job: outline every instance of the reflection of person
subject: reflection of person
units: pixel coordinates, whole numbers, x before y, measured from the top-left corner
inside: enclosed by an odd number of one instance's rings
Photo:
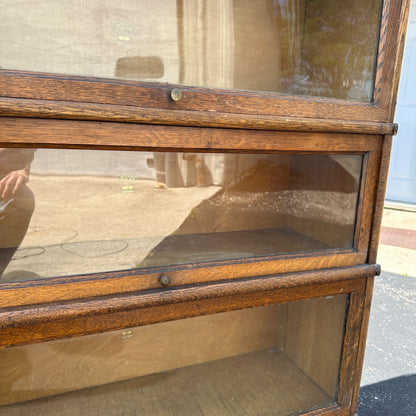
[[[34,150],[30,149],[0,148],[0,278],[15,252],[21,243],[26,233],[34,208],[34,196],[26,184],[29,178],[30,166],[34,156]]]

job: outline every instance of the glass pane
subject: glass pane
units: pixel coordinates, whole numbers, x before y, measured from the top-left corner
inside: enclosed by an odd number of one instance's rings
[[[59,276],[209,261],[279,255],[283,253],[309,252],[352,247],[362,162],[362,155],[322,155],[166,153],[99,151],[95,150],[15,149],[0,149],[0,277],[3,271],[2,280]]]
[[[348,295],[340,295],[335,297],[309,300],[282,305],[274,305],[187,319],[114,332],[9,348],[0,350],[0,415],[84,416],[93,415],[242,415],[249,416],[268,415],[283,416],[323,407],[336,401]]]
[[[338,0],[193,0],[124,0],[117,2],[106,0],[81,0],[73,1],[51,0],[13,0],[2,3],[2,21],[0,29],[0,60],[2,68],[68,74],[163,82],[206,87],[261,91],[371,101],[378,42],[379,25],[382,0],[344,0],[341,5]]]

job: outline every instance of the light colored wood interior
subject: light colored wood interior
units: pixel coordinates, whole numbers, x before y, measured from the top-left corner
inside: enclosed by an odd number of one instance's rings
[[[269,306],[170,322],[131,329],[133,335],[129,338],[122,339],[123,332],[119,331],[0,350],[0,403],[4,404],[41,397],[165,371],[276,346],[278,339],[279,306]]]
[[[313,158],[305,156],[300,156],[293,158],[291,166],[292,173],[290,185],[291,189],[296,191],[291,197],[298,200],[298,204],[303,207],[304,212],[288,212],[286,226],[294,231],[312,239],[319,241],[333,248],[344,248],[352,246],[355,226],[358,195],[362,164],[362,157],[357,155],[318,155]]]
[[[0,408],[0,416],[24,416],[31,415],[54,416],[138,415],[189,416],[203,415],[234,416],[238,415],[251,416],[267,415],[284,416],[296,414],[300,411],[325,407],[335,401],[327,395],[276,348],[272,348],[165,372],[50,397]]]
[[[190,409],[197,405],[207,408],[208,414],[242,414],[228,408],[236,400],[249,400],[245,396],[255,395],[258,405],[243,404],[250,410],[247,414],[267,414],[267,403],[262,403],[262,397],[276,397],[283,415],[306,408],[321,406],[335,400],[345,315],[345,296],[303,301],[285,305],[273,305],[181,320],[120,331],[29,345],[0,350],[0,403],[4,405],[45,397],[41,401],[52,412],[61,400],[47,397],[57,395],[72,406],[81,406],[76,399],[89,400],[92,407],[100,406],[100,391],[90,388],[130,379],[137,380],[110,387],[100,387],[107,400],[118,400],[116,392],[120,392],[120,401],[125,394],[132,395],[131,386],[141,386],[137,392],[141,405],[153,410],[149,414],[176,414],[168,412],[156,413],[154,399],[158,395],[168,395],[167,403],[177,400],[183,406],[197,396]],[[0,413],[12,409],[20,415],[19,410],[31,405],[44,410],[38,401],[0,408]],[[223,404],[217,404],[219,395],[225,395]],[[207,389],[207,395],[198,396],[202,388]],[[77,390],[79,393],[61,394]]]
[[[296,365],[328,394],[332,397],[336,397],[339,366],[344,334],[344,327],[341,323],[345,321],[347,296],[338,296],[336,302],[332,302],[325,298],[313,299],[303,302],[296,302],[281,306],[287,310],[280,315],[286,314],[284,344],[283,351]]]

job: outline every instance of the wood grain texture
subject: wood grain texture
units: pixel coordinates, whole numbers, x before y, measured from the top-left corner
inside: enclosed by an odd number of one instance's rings
[[[385,136],[380,154],[380,164],[379,162],[377,173],[375,173],[375,181],[374,186],[377,187],[377,193],[373,208],[373,216],[370,230],[371,234],[371,239],[368,256],[368,261],[373,264],[376,263],[378,246],[379,242],[382,218],[385,196],[387,185],[388,173],[392,142],[392,136]]]
[[[2,350],[0,354],[0,367],[3,373],[9,376],[0,379],[0,405],[8,404],[61,393],[172,370],[183,367],[276,347],[279,341],[277,330],[281,324],[280,304],[264,307],[247,309],[152,325],[131,329],[130,338],[123,338],[121,331],[116,331],[43,343],[34,344]]]
[[[303,153],[320,152],[335,152],[358,153],[378,149],[379,136],[375,135],[344,134],[338,133],[328,134],[303,132],[305,133],[231,129],[167,126],[125,123],[114,123],[90,121],[81,121],[3,117],[0,137],[0,145],[5,146],[20,146],[62,148],[89,148],[123,150],[144,150],[153,149],[194,151],[198,150],[210,152],[219,151],[278,151]]]
[[[339,296],[331,299],[325,298],[313,299],[301,302],[295,302],[284,305],[286,309],[286,318],[284,322],[285,334],[282,350],[310,379],[315,381],[331,398],[337,396],[339,370],[341,353],[344,339],[344,324],[346,319],[347,303],[348,297]]]
[[[203,127],[214,127],[247,129],[288,131],[361,133],[359,134],[394,134],[394,124],[390,123],[344,120],[331,120],[320,118],[265,116],[266,115],[237,114],[214,111],[205,112],[196,110],[182,110],[151,108],[103,104],[66,102],[62,101],[18,99],[8,98],[0,98],[0,116],[15,117],[43,118],[105,121],[152,124]]]
[[[59,126],[52,140],[56,143],[62,141],[60,146],[67,147],[67,140],[79,143],[82,148],[89,128],[94,135],[94,142],[97,147],[106,147],[106,141],[100,135],[111,138],[111,143],[117,142],[118,147],[125,145],[132,146],[145,143],[172,147],[176,146],[209,147],[213,150],[217,147],[225,147],[236,149],[257,149],[259,145],[271,151],[306,153],[320,152],[325,153],[347,152],[351,153],[366,154],[360,190],[360,198],[354,246],[358,252],[353,249],[322,251],[316,251],[312,253],[300,253],[225,262],[216,262],[193,264],[182,266],[153,268],[124,272],[104,273],[78,277],[41,280],[37,282],[5,283],[0,284],[0,307],[7,307],[101,296],[159,288],[159,278],[161,274],[168,274],[174,286],[241,278],[253,276],[355,265],[365,262],[368,245],[369,227],[375,190],[373,183],[381,140],[381,136],[305,133],[301,135],[294,133],[266,132],[225,129],[212,129],[135,125],[124,124],[122,130],[115,123],[76,122],[56,120],[40,120],[24,119],[32,124],[24,134],[25,127],[21,119],[9,119],[15,127],[9,129],[10,135],[6,140],[22,141],[34,141],[44,139],[44,131]],[[154,137],[159,137],[159,143],[152,141]],[[38,125],[40,121],[45,122],[43,126]],[[133,128],[133,132],[129,131],[129,126]],[[80,138],[77,134],[85,135]],[[75,125],[77,131],[72,130]],[[107,133],[102,132],[109,129]]]
[[[374,275],[375,266],[365,265],[348,268],[309,272],[249,279],[238,281],[154,291],[123,296],[117,295],[111,297],[72,302],[5,309],[0,314],[0,346],[2,347],[107,331],[129,327],[138,326],[218,312],[291,301],[313,297],[318,297],[361,290],[366,276]]]
[[[372,153],[374,158],[376,152],[368,152],[363,155],[361,177],[360,186],[358,196],[358,206],[357,208],[353,247],[357,250],[363,249],[363,244],[362,240],[363,236],[362,232],[366,232],[363,222],[368,221],[369,212],[368,205],[364,205],[364,198],[366,194],[366,184],[369,179],[368,172],[368,165],[370,154]],[[363,250],[367,250],[366,246]],[[371,212],[371,206],[370,209]]]
[[[200,364],[238,355],[258,351],[259,359],[264,353],[273,360],[269,350],[279,346],[280,351],[276,351],[285,361],[288,357],[292,365],[284,375],[290,384],[299,374],[316,386],[320,396],[334,401],[339,362],[344,329],[344,317],[347,304],[345,296],[315,299],[283,305],[275,305],[201,317],[136,328],[131,330],[131,338],[124,338],[119,331],[0,350],[0,370],[8,376],[0,380],[0,403],[5,404],[37,398],[141,376],[177,369],[184,366]],[[259,378],[258,383],[263,386],[271,376],[274,380],[279,375],[268,369],[263,370],[262,361],[256,361],[262,369],[264,378]],[[245,376],[236,368],[232,372],[237,376],[234,382],[234,375],[229,381],[235,390],[239,389],[238,380]],[[196,382],[202,383],[206,376],[199,369],[194,376]],[[276,392],[276,396],[281,396],[280,383],[268,383]],[[297,393],[301,390],[296,389],[295,400],[300,406],[304,396]],[[7,409],[27,409],[26,404]],[[75,401],[85,393],[79,392],[74,397]],[[289,309],[289,320],[282,312]],[[217,393],[223,390],[214,382]],[[242,356],[244,369],[248,362]],[[222,373],[223,367],[219,364],[217,371]],[[284,326],[285,331],[276,331],[280,326]],[[338,346],[338,351],[333,351],[334,343]],[[114,395],[113,400],[118,401],[121,397]],[[330,386],[331,393],[323,393]],[[332,360],[327,356],[335,354]],[[309,390],[310,384],[303,387]]]
[[[334,416],[348,416],[350,415],[349,410],[348,408],[342,408],[337,404],[335,405],[329,406],[326,408],[313,411],[306,413],[305,416],[319,416],[323,415]]]
[[[339,347],[342,343],[346,303],[345,297],[335,298],[323,298],[291,303],[287,305],[276,305],[165,323],[132,329],[132,338],[122,339],[120,331],[0,350],[0,369],[9,376],[0,381],[2,387],[0,395],[2,404],[31,399],[149,374],[172,370],[183,366],[204,363],[215,360],[255,351],[261,356],[266,349],[278,346],[289,359],[292,365],[287,372],[280,370],[277,374],[269,369],[262,370],[264,376],[255,383],[266,383],[274,389],[277,401],[282,394],[279,386],[291,384],[299,374],[303,374],[308,383],[314,382],[321,394],[330,380],[330,385],[337,381],[340,347],[332,364],[328,364],[328,352],[333,355],[334,338]],[[240,388],[238,382],[244,375],[235,367],[231,372],[238,377],[227,380],[235,391]],[[201,384],[206,377],[204,366],[196,368],[195,381]],[[73,395],[71,409],[76,408],[83,395],[89,393],[84,390]],[[44,412],[49,412],[48,402],[54,398],[32,404]],[[4,408],[4,411],[29,411],[25,403],[16,406]],[[276,378],[281,374],[287,381],[267,383],[268,377]],[[296,393],[293,399],[301,406],[305,397]],[[123,404],[122,395],[114,394],[111,400]],[[115,385],[101,388],[105,392],[113,391]],[[337,391],[332,386],[330,395],[332,401]],[[218,383],[214,383],[216,394],[222,391]],[[290,317],[288,321],[282,312],[288,309]],[[216,370],[221,373],[224,368],[221,363]],[[146,394],[142,399],[149,400],[153,397]],[[243,356],[243,370],[248,363]],[[286,331],[275,331],[282,325]],[[329,406],[338,413],[338,406]],[[267,351],[269,365],[272,357]],[[134,391],[141,396],[140,387]],[[283,409],[285,404],[275,404]],[[65,400],[65,395],[56,400]],[[261,368],[262,361],[256,361]],[[309,384],[302,388],[310,389]],[[339,334],[335,338],[333,332]],[[162,383],[164,389],[168,388]]]
[[[377,107],[369,103],[364,103],[332,99],[298,97],[272,93],[260,93],[256,92],[221,90],[161,84],[155,84],[139,82],[60,75],[0,70],[0,88],[3,97],[72,102],[77,103],[85,103],[106,104],[172,110],[180,110],[289,117],[322,118],[345,120],[370,121],[384,122],[388,121],[388,114],[385,108]],[[173,102],[170,97],[170,91],[174,88],[179,88],[184,96],[180,102]]]
[[[375,180],[380,163],[380,154],[382,146],[382,137],[378,136],[378,149],[367,153],[364,158],[362,185],[360,191],[359,204],[357,217],[358,221],[356,225],[356,231],[360,233],[355,235],[356,247],[359,252],[368,252],[371,226],[375,199],[377,196],[377,188]]]
[[[106,386],[97,387],[17,405],[0,408],[0,415],[14,416],[32,414],[40,414],[47,416],[58,414],[62,416],[77,415],[117,414],[164,415],[177,415],[192,416],[201,414],[221,416],[225,415],[232,416],[241,415],[254,416],[270,414],[278,416],[285,416],[313,408],[325,408],[334,402],[282,354],[278,350],[270,349],[263,351],[255,352],[159,374],[151,375]]]
[[[238,279],[262,275],[267,275],[325,269],[332,267],[351,266],[363,263],[365,259],[364,255],[351,250],[339,251],[335,250],[331,252],[291,255],[281,255],[279,260],[270,259],[248,261],[247,259],[219,263],[191,264],[183,266],[153,268],[122,272],[111,272],[72,277],[63,277],[31,281],[13,282],[5,282],[0,284],[0,307],[27,306],[42,303],[64,301],[75,299],[87,299],[92,297],[107,296],[116,293],[120,294],[160,288],[159,279],[161,275],[169,275],[171,287],[201,283]]]
[[[374,103],[364,103],[329,99],[288,96],[280,94],[197,88],[173,85],[147,83],[131,81],[60,75],[0,70],[0,88],[4,97],[84,103],[109,104],[120,106],[128,106],[161,109],[274,116],[316,118],[386,122],[391,122],[396,93],[405,30],[408,12],[408,0],[385,0],[381,27],[381,38],[378,57],[374,98]],[[183,91],[183,99],[176,103],[169,98],[170,90],[176,87]]]
[[[364,306],[364,290],[356,291],[351,294],[348,311],[346,325],[346,332],[344,340],[344,346],[342,356],[342,362],[340,372],[340,381],[338,393],[338,398],[337,402],[343,407],[350,407],[352,402],[352,395],[355,384],[357,367],[356,368],[359,345],[359,336],[361,325]]]
[[[390,2],[389,0],[383,1],[381,17],[379,35],[378,54],[374,82],[373,101],[374,105],[379,106],[382,94],[382,87],[381,89],[384,63],[385,59],[385,53],[387,45],[387,29],[389,16]]]
[[[397,31],[395,49],[395,55],[392,54],[393,63],[392,78],[390,86],[391,89],[389,107],[389,119],[393,121],[396,107],[399,82],[401,73],[403,53],[404,53],[404,47],[406,35],[406,31],[409,17],[410,4],[410,0],[402,0],[400,12],[396,14],[394,18],[398,18],[396,31]]]
[[[0,101],[0,146],[137,150],[195,150],[237,152],[293,152],[303,154],[315,152],[334,153],[351,152],[365,155],[365,166],[361,186],[354,250],[315,253],[311,255],[292,255],[256,260],[150,269],[139,272],[121,272],[29,282],[1,284],[0,346],[4,347],[78,336],[172,321],[222,312],[324,296],[351,293],[351,299],[346,325],[337,405],[331,405],[324,411],[310,411],[310,415],[326,414],[345,416],[355,412],[369,316],[373,277],[378,271],[375,263],[391,142],[392,126],[409,4],[409,0],[384,0],[373,104],[275,94],[182,87],[183,99],[176,104],[169,97],[173,85],[168,85],[0,70],[0,87],[3,97]],[[160,289],[158,278],[168,272],[173,287]],[[163,388],[155,391],[161,396],[167,390]],[[284,378],[282,384],[295,380]],[[88,398],[85,406],[92,406]]]
[[[373,290],[374,284],[374,277],[368,277],[366,286],[362,320],[361,325],[359,339],[359,346],[357,354],[356,372],[354,379],[354,387],[352,399],[351,404],[351,411],[353,414],[356,410],[358,403],[360,387],[360,384],[363,367],[364,358],[366,346],[366,342],[369,323],[370,317],[370,313]]]
[[[382,21],[381,34],[385,35],[385,41],[382,39],[385,45],[382,65],[377,67],[377,71],[381,71],[380,81],[378,83],[380,97],[378,107],[386,109],[386,120],[393,120],[395,104],[396,102],[398,82],[400,76],[401,60],[403,52],[405,31],[406,31],[409,8],[409,0],[386,0],[384,6],[384,15],[387,17]],[[379,47],[383,50],[383,45]]]

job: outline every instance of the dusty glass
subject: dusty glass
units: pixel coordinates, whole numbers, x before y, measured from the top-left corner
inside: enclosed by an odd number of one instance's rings
[[[81,0],[73,1],[51,0],[19,0],[2,2],[2,20],[0,28],[0,61],[2,68],[101,77],[163,82],[195,86],[269,92],[356,100],[370,102],[373,91],[382,0],[345,0],[341,3],[336,0],[211,0],[207,1],[181,0],[124,0],[117,2],[106,0]]]
[[[3,281],[49,277],[201,262],[271,256],[289,253],[327,251],[352,247],[362,166],[362,155],[332,154],[267,154],[143,152],[100,151],[96,150],[18,149],[0,149],[0,275]]]
[[[274,305],[234,311],[112,332],[15,347],[0,349],[0,415],[15,416],[25,414],[70,416],[75,415],[187,415],[241,415],[252,416],[265,415],[288,416],[327,406],[336,402],[348,296],[338,295],[327,298],[320,298],[280,305]]]

